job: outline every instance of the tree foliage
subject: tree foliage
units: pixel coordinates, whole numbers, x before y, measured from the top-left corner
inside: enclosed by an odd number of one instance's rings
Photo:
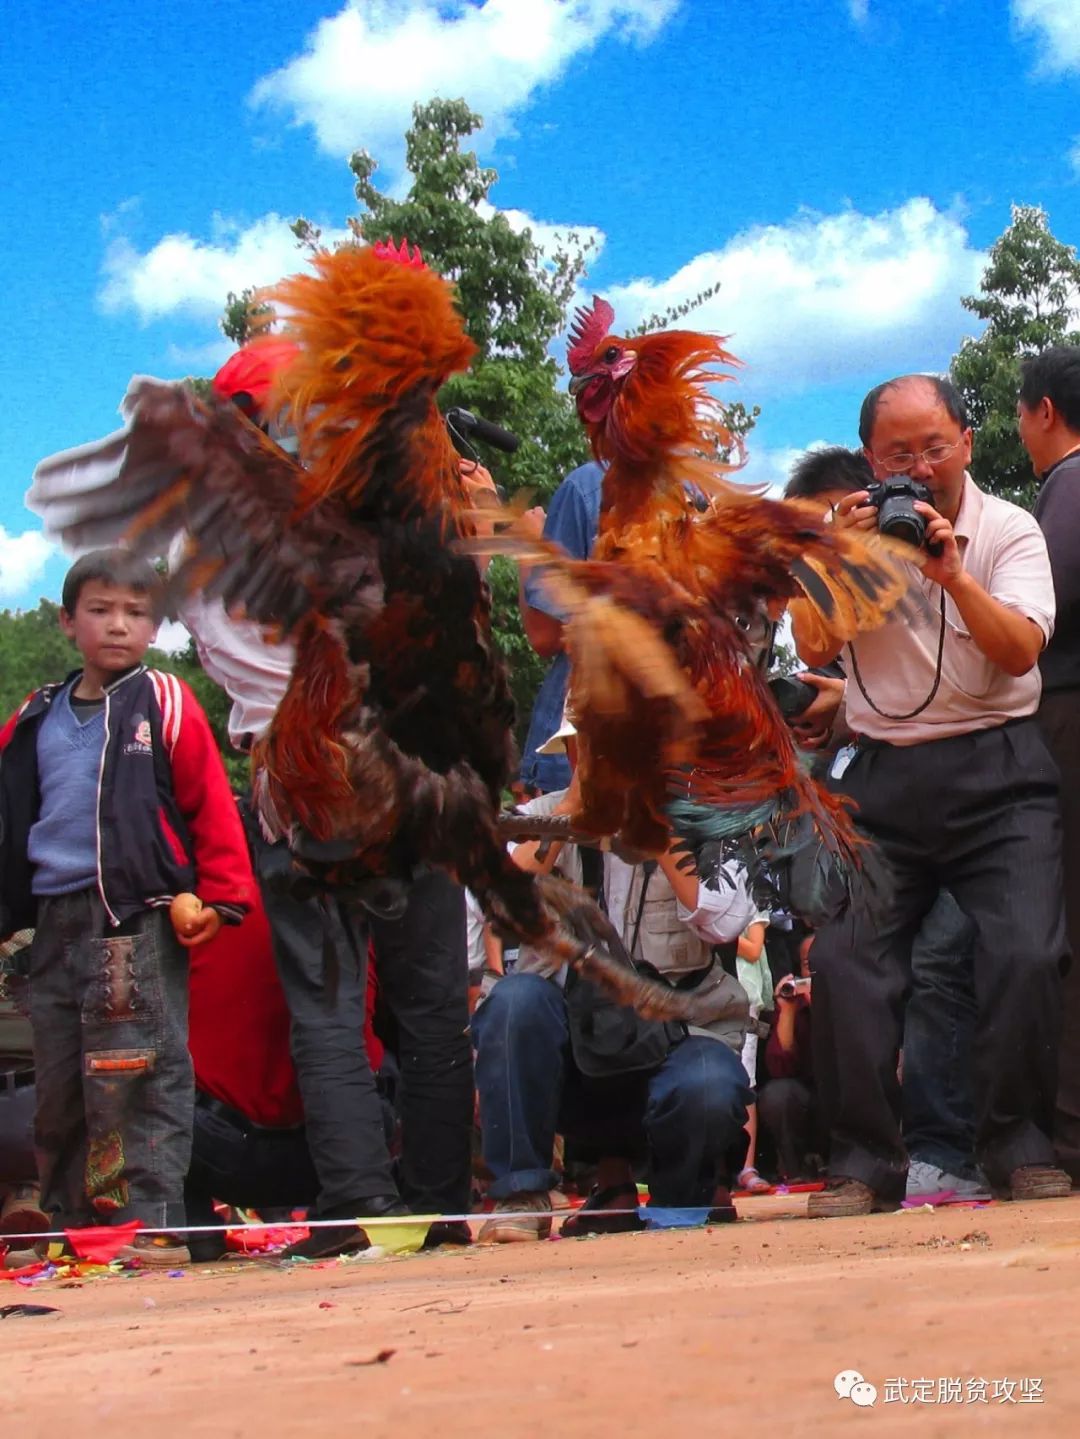
[[[59,605],[43,598],[36,609],[22,612],[0,611],[0,723],[10,715],[31,691],[46,683],[58,681],[80,666],[80,656],[74,645],[63,634],[59,625]],[[248,782],[248,762],[231,749],[226,731],[230,704],[224,693],[203,671],[191,643],[185,650],[173,655],[151,648],[146,657],[147,665],[175,674],[188,683],[206,712],[222,753],[232,783],[243,788]]]
[[[1054,238],[1045,210],[1030,206],[1013,206],[1010,224],[991,248],[978,295],[963,297],[963,306],[987,324],[980,338],[967,338],[952,363],[951,374],[966,401],[975,430],[972,469],[981,486],[1027,507],[1034,501],[1035,487],[1030,461],[1018,438],[1016,416],[1020,358],[1058,343],[1080,343],[1080,332],[1076,327],[1080,269],[1075,248]]]
[[[257,331],[260,321],[272,315],[272,307],[260,298],[260,292],[254,288],[245,288],[239,296],[233,292],[228,292],[224,311],[219,321],[219,326],[224,336],[239,347],[247,343]]]

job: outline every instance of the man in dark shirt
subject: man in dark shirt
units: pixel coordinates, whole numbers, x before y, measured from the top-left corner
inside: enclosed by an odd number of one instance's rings
[[[1034,512],[1044,534],[1049,552],[1057,604],[1056,628],[1040,659],[1043,691],[1039,714],[1048,744],[1061,771],[1066,921],[1073,962],[1064,984],[1064,1007],[1054,1136],[1060,1161],[1075,1181],[1080,1181],[1080,414],[1080,346],[1057,346],[1024,360],[1017,412],[1019,432],[1041,486]]]

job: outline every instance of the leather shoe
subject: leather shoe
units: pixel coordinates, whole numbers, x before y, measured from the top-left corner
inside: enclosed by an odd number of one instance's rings
[[[408,1216],[410,1212],[397,1195],[382,1195],[359,1199],[352,1204],[339,1205],[315,1215],[320,1220],[339,1219],[352,1221],[337,1225],[312,1228],[307,1238],[288,1246],[281,1254],[282,1259],[302,1258],[310,1260],[335,1257],[368,1249],[371,1242],[365,1230],[354,1221],[366,1217],[387,1217]]]
[[[1049,1198],[1067,1197],[1072,1192],[1072,1181],[1065,1171],[1054,1166],[1033,1164],[1018,1167],[1011,1172],[1008,1186],[1010,1198],[1015,1201],[1022,1201]]]
[[[898,1201],[891,1202],[878,1195],[870,1186],[856,1179],[837,1177],[827,1181],[825,1190],[809,1194],[807,1206],[807,1218],[858,1217],[885,1210],[896,1210],[899,1206]]]

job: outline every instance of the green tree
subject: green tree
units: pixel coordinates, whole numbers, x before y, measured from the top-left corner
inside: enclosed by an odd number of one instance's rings
[[[239,347],[247,343],[254,335],[258,327],[258,322],[272,313],[272,306],[261,299],[258,290],[246,287],[239,296],[232,292],[228,293],[224,311],[219,321],[219,327],[226,338],[231,340]]]
[[[0,611],[0,724],[20,705],[30,692],[45,683],[58,681],[80,666],[79,652],[60,630],[58,604],[43,598],[35,611]],[[147,653],[146,664],[177,675],[191,687],[206,712],[232,782],[242,788],[248,783],[248,762],[230,747],[227,730],[230,703],[222,690],[203,672],[192,643],[181,652],[171,655],[152,647]]]
[[[406,166],[411,181],[402,199],[385,194],[375,182],[377,163],[366,150],[355,151],[349,161],[360,211],[347,222],[354,238],[364,243],[404,239],[420,247],[428,263],[455,286],[466,328],[478,350],[469,372],[451,379],[438,397],[443,410],[458,405],[510,429],[522,442],[512,457],[486,448],[481,458],[505,491],[545,502],[564,476],[590,456],[572,400],[561,385],[562,367],[549,351],[568,323],[568,308],[596,243],[571,229],[542,251],[529,228],[515,230],[488,200],[498,172],[482,165],[465,142],[482,127],[482,119],[462,100],[436,99],[414,106],[412,124],[406,135]],[[495,636],[510,666],[514,694],[524,724],[545,667],[524,636],[518,607],[516,567],[508,561],[495,558],[487,573],[493,596]],[[247,336],[257,295],[247,290],[240,297],[231,294],[221,328],[239,342]],[[662,316],[652,316],[643,329],[675,323],[715,292],[709,290]],[[323,243],[320,229],[301,216],[291,226],[301,248],[313,250]],[[736,403],[727,410],[733,433],[742,437],[752,428],[758,412]]]
[[[1018,438],[1016,416],[1020,358],[1058,343],[1080,343],[1080,332],[1076,328],[1080,267],[1075,248],[1054,238],[1045,210],[1030,206],[1013,206],[1010,224],[991,248],[978,295],[963,297],[963,306],[987,324],[980,337],[965,339],[951,366],[951,375],[966,400],[975,430],[972,469],[982,487],[1029,508],[1037,490],[1029,459]]]
[[[59,605],[43,598],[36,609],[22,612],[0,611],[0,724],[16,709],[31,691],[46,682],[60,679],[79,666],[79,655],[73,644],[63,635],[59,625]]]

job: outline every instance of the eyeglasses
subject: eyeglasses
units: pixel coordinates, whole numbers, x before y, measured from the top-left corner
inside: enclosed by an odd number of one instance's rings
[[[942,444],[933,446],[917,454],[908,452],[893,455],[883,458],[875,455],[876,462],[889,473],[906,473],[919,461],[924,461],[932,467],[942,463],[952,455],[959,446],[960,442],[950,444]]]

